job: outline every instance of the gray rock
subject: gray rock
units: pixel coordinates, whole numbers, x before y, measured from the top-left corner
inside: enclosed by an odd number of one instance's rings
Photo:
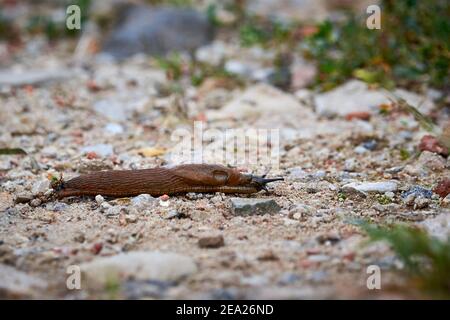
[[[403,192],[402,197],[403,203],[407,205],[408,206],[413,206],[415,210],[416,209],[422,209],[427,207],[431,203],[431,199],[433,195],[433,191],[427,189],[420,186],[413,186],[407,191]]]
[[[320,21],[328,16],[327,5],[326,1],[322,0],[259,0],[257,1],[251,1],[245,2],[247,7],[246,9],[251,13],[260,16],[271,17],[285,22],[292,21]]]
[[[414,198],[418,197],[422,197],[426,198],[431,199],[433,192],[430,190],[417,185],[414,186],[409,189],[409,190],[402,193],[401,198],[405,201],[408,197],[413,196]]]
[[[56,212],[62,212],[66,210],[70,207],[66,204],[62,202],[57,202],[48,207],[47,208]]]
[[[34,183],[32,187],[32,194],[35,196],[40,194],[44,194],[50,187],[50,181],[47,179],[43,179]]]
[[[344,170],[347,171],[351,172],[355,171],[358,166],[358,161],[354,158],[350,158],[346,160],[345,161],[344,166]]]
[[[355,146],[354,152],[358,154],[362,154],[370,151],[363,146],[361,145],[356,147]]]
[[[31,193],[27,192],[24,192],[17,195],[15,201],[17,203],[27,203],[33,200],[33,195]]]
[[[107,157],[112,155],[113,153],[113,146],[110,144],[96,144],[98,145],[87,146],[82,148],[81,151],[83,153],[94,152],[100,156],[103,157]]]
[[[234,215],[247,215],[266,214],[270,214],[279,212],[282,208],[272,199],[267,199],[245,198],[231,198],[232,207],[232,211]]]
[[[414,209],[422,209],[428,207],[429,203],[430,205],[431,200],[427,198],[423,197],[419,196],[421,197],[416,197],[414,200]]]
[[[381,90],[371,90],[366,83],[358,80],[351,80],[346,83],[330,91],[316,95],[315,99],[316,111],[319,115],[326,116],[331,116],[335,115],[344,116],[350,113],[357,112],[372,112],[376,111],[379,105],[390,102],[388,96]],[[433,107],[433,102],[415,94],[401,89],[396,89],[395,94],[406,100],[410,104],[424,112],[430,111]]]
[[[26,70],[22,71],[6,70],[0,70],[0,88],[6,86],[12,86],[12,87],[28,85],[37,85],[55,81],[70,77],[74,73],[67,70]]]
[[[310,175],[300,167],[289,168],[289,174],[288,178],[293,180],[302,181],[308,181],[310,177]]]
[[[121,281],[131,279],[138,280],[177,281],[182,278],[196,272],[197,268],[193,259],[187,256],[175,253],[154,251],[145,252],[143,251],[135,251],[137,252],[123,253],[108,257],[102,257],[81,265],[81,269],[89,281],[104,284],[113,279]]]
[[[173,209],[169,211],[164,217],[166,219],[171,219],[177,217],[181,216],[180,215],[180,213],[175,209]]]
[[[446,166],[446,162],[444,158],[437,154],[427,151],[423,151],[415,163],[405,166],[404,171],[410,175],[424,177],[429,176],[433,172],[437,172],[445,170]]]
[[[148,194],[141,194],[141,195],[134,197],[131,200],[131,206],[137,210],[145,210],[150,208],[153,206],[155,199],[155,198]]]
[[[103,99],[95,102],[93,106],[94,110],[99,114],[112,121],[123,121],[127,119],[127,111],[124,105],[117,101],[112,99]]]
[[[382,181],[380,182],[354,182],[344,185],[342,188],[343,191],[350,191],[355,190],[362,193],[368,193],[372,192],[381,193],[390,192],[394,192],[396,191],[398,187],[398,183],[395,181]]]
[[[282,273],[278,281],[278,284],[283,285],[290,285],[295,283],[301,280],[301,276],[298,275],[294,273],[288,272]]]
[[[105,212],[105,214],[107,217],[111,217],[119,215],[121,213],[127,213],[126,208],[127,207],[121,206],[112,206],[108,208],[107,208]]]
[[[30,206],[33,207],[37,207],[41,205],[42,203],[42,201],[38,198],[36,198],[30,201]]]
[[[366,149],[372,151],[376,149],[378,145],[377,141],[375,139],[372,139],[368,140],[362,143],[362,146]]]
[[[109,123],[105,126],[104,131],[107,133],[113,135],[120,134],[124,132],[124,131],[123,127],[119,124],[115,123]]]
[[[191,9],[183,8],[157,8],[141,5],[130,5],[121,11],[118,21],[120,22],[114,28],[105,42],[103,51],[111,55],[116,58],[122,59],[138,53],[144,53],[152,55],[163,55],[173,51],[191,51],[210,42],[213,37],[213,30],[206,16]]]
[[[47,283],[41,279],[18,270],[10,266],[0,264],[0,299],[8,299],[27,298],[36,297],[36,294],[41,290],[45,290]]]
[[[433,236],[445,241],[450,237],[450,213],[446,212],[439,215],[433,218],[420,222],[419,225],[423,226],[431,236]]]

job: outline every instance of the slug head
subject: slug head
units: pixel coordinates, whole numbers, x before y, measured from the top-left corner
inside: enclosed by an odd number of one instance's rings
[[[255,191],[266,190],[267,192],[267,183],[284,180],[283,178],[265,178],[266,175],[260,176],[249,174],[244,174],[235,169],[226,167],[221,165],[193,164],[188,165],[183,165],[176,167],[176,174],[184,179],[192,185],[197,185],[222,186],[247,188]]]

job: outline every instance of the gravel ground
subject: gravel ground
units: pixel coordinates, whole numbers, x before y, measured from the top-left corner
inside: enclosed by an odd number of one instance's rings
[[[449,172],[450,160],[439,154],[417,149],[425,133],[411,114],[395,110],[386,115],[379,112],[379,105],[391,105],[364,84],[355,82],[337,88],[331,96],[304,89],[293,92],[284,92],[260,81],[249,80],[244,87],[229,88],[214,78],[198,87],[183,84],[183,94],[166,90],[171,84],[164,71],[148,58],[138,56],[116,64],[102,57],[76,64],[66,53],[72,44],[63,42],[51,48],[41,46],[38,38],[28,43],[27,48],[0,77],[0,147],[22,147],[29,155],[0,155],[0,279],[7,279],[0,284],[0,296],[18,298],[129,298],[188,299],[207,298],[280,299],[405,298],[426,297],[409,282],[401,262],[384,243],[365,245],[366,235],[353,221],[361,218],[376,222],[404,222],[410,225],[425,223],[430,233],[449,235],[449,201],[431,192]],[[285,181],[272,183],[268,191],[250,195],[194,194],[157,198],[146,196],[119,199],[76,197],[46,201],[49,190],[49,177],[62,175],[66,179],[89,172],[107,169],[137,169],[173,164],[174,143],[170,136],[177,127],[193,130],[193,120],[201,120],[207,127],[222,130],[233,128],[272,128],[280,131],[279,168],[253,162],[244,167],[250,172],[285,177]],[[427,101],[420,106],[428,112],[435,112],[440,125],[448,121],[448,114],[435,108],[432,97],[440,92],[429,91],[422,95],[402,92],[409,101]],[[233,209],[241,201],[235,197],[274,201],[259,214],[236,215]],[[379,265],[382,273],[382,290],[369,290],[366,285],[368,265]],[[81,290],[71,290],[67,287],[68,267],[76,265],[82,269]],[[230,57],[253,57],[255,52],[229,45]],[[415,186],[423,187],[414,189],[412,198],[405,193]],[[340,110],[336,116],[327,113],[332,108]],[[258,61],[264,61],[263,53],[256,53]],[[206,162],[218,161],[213,154]]]

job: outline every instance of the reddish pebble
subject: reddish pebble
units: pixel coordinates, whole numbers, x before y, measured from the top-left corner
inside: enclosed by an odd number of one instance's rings
[[[309,248],[311,249],[307,249],[306,252],[309,255],[316,255],[321,253],[321,250],[318,248]]]
[[[87,151],[86,158],[90,160],[97,159],[98,157],[97,153],[96,153],[92,151],[88,152]]]
[[[361,120],[366,121],[370,120],[371,116],[372,115],[368,112],[364,112],[362,111],[360,112],[354,112],[348,113],[345,117],[346,120],[350,121],[355,119],[357,120]]]
[[[23,87],[24,89],[27,93],[28,94],[32,94],[34,90],[34,87],[31,85],[26,85]]]
[[[316,267],[319,265],[318,263],[307,259],[304,259],[299,261],[299,266],[302,268],[306,268],[304,269]]]
[[[165,201],[169,200],[170,197],[166,194],[163,195],[159,198],[163,201]]]
[[[197,121],[206,122],[207,120],[206,115],[204,113],[200,113],[196,116],[195,120]]]
[[[102,88],[93,80],[89,80],[86,85],[88,89],[92,92],[97,92],[101,90]]]
[[[103,244],[101,243],[96,243],[92,246],[91,251],[92,253],[96,255],[100,253],[103,247]]]
[[[437,194],[442,198],[445,198],[449,193],[450,195],[450,178],[445,178],[439,183],[433,191]]]
[[[419,149],[422,151],[428,151],[439,154],[444,156],[448,156],[449,152],[448,148],[447,148],[441,144],[437,138],[431,135],[426,135],[422,137],[422,138],[419,145]]]
[[[349,261],[353,261],[355,258],[355,254],[354,252],[350,252],[345,254],[341,257],[345,260]]]

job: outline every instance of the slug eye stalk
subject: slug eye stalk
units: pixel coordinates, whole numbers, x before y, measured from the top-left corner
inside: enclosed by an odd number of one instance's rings
[[[284,179],[283,177],[271,178],[266,178],[265,179],[266,175],[260,176],[250,175],[251,183],[254,184],[257,190],[265,190],[266,192],[268,191],[267,187],[267,183],[273,182],[276,181],[284,181]]]

